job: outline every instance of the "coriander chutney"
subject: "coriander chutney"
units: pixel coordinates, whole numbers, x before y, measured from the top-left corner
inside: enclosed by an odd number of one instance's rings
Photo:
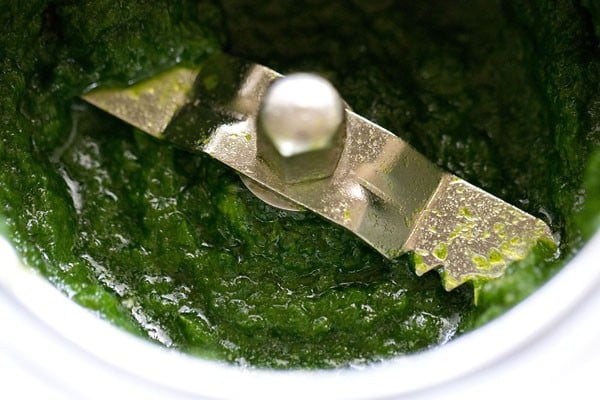
[[[443,1],[397,5],[390,1],[286,3],[271,1],[252,8],[239,1],[116,2],[101,0],[75,4],[57,1],[9,1],[2,12],[4,34],[0,36],[2,59],[0,141],[0,210],[13,244],[23,258],[70,298],[118,326],[167,346],[208,358],[268,368],[331,368],[377,361],[434,347],[481,325],[513,306],[550,278],[600,226],[600,10],[591,2],[476,1],[460,6]],[[546,221],[560,239],[560,252],[551,255],[541,245],[525,261],[513,264],[502,278],[484,284],[475,307],[471,287],[445,293],[435,272],[417,278],[408,257],[388,261],[350,234],[310,214],[296,214],[274,209],[251,196],[233,172],[206,156],[180,151],[84,104],[77,97],[92,85],[125,85],[177,64],[200,64],[209,54],[224,51],[284,71],[315,70],[331,80],[354,110],[398,134],[440,166]]]

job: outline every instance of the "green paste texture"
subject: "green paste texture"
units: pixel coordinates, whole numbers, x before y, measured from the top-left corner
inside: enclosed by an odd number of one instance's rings
[[[462,1],[392,2],[387,0],[286,2],[200,1],[6,1],[1,9],[0,62],[0,215],[6,222],[13,243],[27,264],[38,270],[70,298],[125,329],[182,351],[245,365],[278,368],[329,368],[371,362],[436,346],[495,317],[528,295],[555,273],[600,226],[600,10],[594,1]],[[200,64],[209,54],[222,51],[252,60],[285,73],[300,70],[316,71],[331,79],[354,110],[402,136],[440,166],[547,221],[560,240],[560,253],[549,255],[540,247],[524,261],[511,266],[504,277],[482,285],[476,307],[470,286],[446,293],[435,271],[417,279],[408,257],[388,262],[354,236],[312,215],[288,213],[271,208],[250,195],[233,172],[206,156],[189,154],[161,142],[83,103],[78,96],[93,85],[126,85],[177,64]]]

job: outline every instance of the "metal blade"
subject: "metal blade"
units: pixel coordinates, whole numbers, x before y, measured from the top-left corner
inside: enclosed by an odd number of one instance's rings
[[[416,224],[406,246],[415,252],[415,268],[418,275],[443,265],[442,277],[446,290],[451,290],[468,280],[489,279],[501,276],[509,262],[524,259],[535,244],[541,240],[553,245],[554,241],[549,227],[542,221],[453,175],[445,174],[429,203]]]
[[[346,140],[337,168],[331,177],[313,181],[294,184],[285,183],[256,153],[256,116],[261,99],[270,83],[282,75],[266,67],[221,55],[206,62],[201,70],[176,68],[134,86],[120,90],[98,89],[82,96],[85,100],[151,134],[165,139],[189,151],[205,152],[232,168],[266,192],[272,193],[279,201],[310,210],[354,233],[386,257],[393,258],[407,252],[415,252],[416,273],[420,275],[440,266],[444,288],[450,290],[470,280],[495,278],[501,275],[510,262],[523,259],[539,240],[554,243],[550,229],[544,222],[508,204],[494,196],[440,169],[398,137],[346,108]]]
[[[190,91],[200,70],[191,68],[177,67],[164,72],[150,79],[129,87],[120,89],[98,89],[81,96],[84,100],[153,136],[161,138],[163,133],[178,110],[189,101]]]

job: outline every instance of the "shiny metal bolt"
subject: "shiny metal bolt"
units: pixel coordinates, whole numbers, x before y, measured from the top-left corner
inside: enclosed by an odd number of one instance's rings
[[[257,155],[261,158],[287,183],[296,183],[325,178],[332,175],[336,167],[343,149],[345,134],[345,116],[344,103],[336,90],[327,80],[314,74],[298,73],[280,78],[271,84],[261,102],[257,118]]]

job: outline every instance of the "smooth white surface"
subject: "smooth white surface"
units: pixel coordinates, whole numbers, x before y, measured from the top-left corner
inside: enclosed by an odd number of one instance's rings
[[[600,371],[600,293],[597,289],[600,279],[600,233],[598,233],[558,275],[531,297],[497,320],[438,349],[354,370],[316,371],[276,371],[239,368],[198,359],[170,351],[122,332],[71,302],[36,274],[20,266],[10,247],[0,239],[0,371],[1,375],[0,398],[190,398],[407,398],[484,398],[489,399],[536,397],[557,398],[563,397],[594,398],[596,371]]]

